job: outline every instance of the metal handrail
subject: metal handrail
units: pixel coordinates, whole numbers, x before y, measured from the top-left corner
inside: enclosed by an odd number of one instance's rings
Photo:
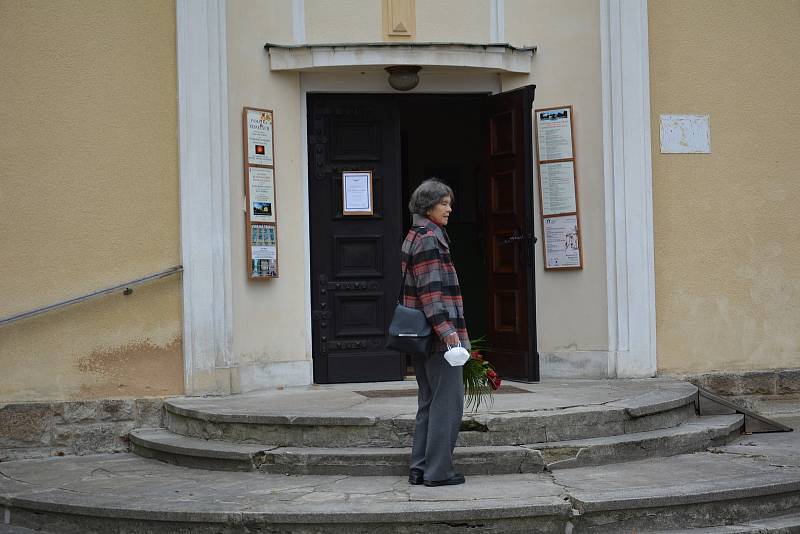
[[[16,321],[28,318],[77,303],[82,302],[108,294],[119,290],[123,290],[123,294],[128,295],[133,292],[130,288],[155,280],[167,277],[183,271],[183,265],[178,265],[145,277],[140,278],[90,293],[53,304],[35,309],[30,311],[0,319],[0,327],[7,325]]]

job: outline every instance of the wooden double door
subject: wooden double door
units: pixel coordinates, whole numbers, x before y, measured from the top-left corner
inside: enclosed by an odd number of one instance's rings
[[[308,95],[309,206],[311,254],[312,351],[315,383],[331,383],[402,380],[407,369],[404,355],[385,349],[386,333],[400,288],[400,245],[404,237],[409,181],[403,179],[403,151],[401,145],[401,98],[407,104],[417,98],[436,99],[435,95],[363,94],[339,94],[317,93]],[[470,108],[468,112],[480,114],[484,152],[481,156],[482,168],[473,185],[483,200],[481,220],[487,289],[483,304],[488,311],[486,333],[491,349],[488,356],[504,378],[538,382],[539,374],[535,321],[531,111],[535,87],[529,86],[506,93],[484,96],[478,109]],[[372,171],[373,215],[343,215],[342,173],[348,171]],[[450,95],[441,104],[459,100]]]

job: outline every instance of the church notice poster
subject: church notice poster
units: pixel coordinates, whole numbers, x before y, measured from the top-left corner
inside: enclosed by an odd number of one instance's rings
[[[575,214],[558,217],[545,217],[543,221],[544,233],[544,241],[546,261],[545,269],[561,269],[568,268],[579,269],[581,265],[581,249],[579,239],[577,218]]]
[[[250,109],[246,109],[246,129],[248,165],[261,165],[272,166],[274,163],[273,152],[273,112],[270,110]]]
[[[583,269],[581,229],[578,205],[578,188],[576,170],[576,159],[573,132],[573,106],[569,105],[535,110],[536,120],[539,198],[540,202],[543,239],[544,243],[545,269],[551,271],[577,269]]]
[[[372,171],[349,171],[343,173],[342,181],[343,187],[343,215],[373,215],[372,177]]]
[[[251,222],[275,222],[275,206],[274,183],[274,176],[273,169],[265,168],[251,167],[249,170],[249,214]]]
[[[573,158],[572,119],[572,112],[571,107],[563,107],[536,111],[537,121],[538,154],[540,162]]]
[[[274,225],[258,224],[251,224],[251,249],[250,254],[251,260],[250,273],[251,277],[257,278],[266,277],[277,277],[277,249],[276,230]]]
[[[574,165],[573,161],[540,164],[539,168],[542,205],[542,213],[545,216],[577,212],[576,199]]]
[[[274,112],[270,109],[244,107],[242,114],[245,205],[244,204],[248,279],[254,280],[268,280],[278,277],[277,224],[276,193],[276,174],[274,156]]]

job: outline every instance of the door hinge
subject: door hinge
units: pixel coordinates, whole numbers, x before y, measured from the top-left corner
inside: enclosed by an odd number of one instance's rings
[[[317,310],[312,312],[312,319],[316,321],[323,320],[327,320],[329,317],[329,313],[330,312],[326,311]]]

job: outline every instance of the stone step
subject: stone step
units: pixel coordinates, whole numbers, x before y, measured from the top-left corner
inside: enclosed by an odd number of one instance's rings
[[[617,464],[557,470],[553,472],[469,477],[463,486],[432,488],[408,485],[404,476],[291,476],[187,469],[127,454],[68,457],[0,463],[0,506],[12,525],[65,534],[92,534],[112,532],[187,533],[199,534],[260,532],[283,533],[427,533],[433,530],[454,534],[484,532],[523,533],[609,533],[680,530],[785,521],[777,516],[798,512],[800,501],[800,449],[797,438],[787,443],[779,463],[757,444],[748,446],[749,435],[740,446],[752,447],[749,455],[728,452],[725,446],[715,453],[705,452]],[[760,444],[770,440],[759,435]]]
[[[677,530],[645,531],[640,532],[640,534],[795,534],[800,532],[800,513],[795,513],[769,518],[756,520],[736,525],[730,525]]]
[[[700,451],[712,446],[727,444],[740,436],[744,422],[744,415],[706,416],[688,420],[675,427],[615,436],[566,441],[532,444],[525,446],[541,452],[545,464],[548,470],[617,463],[655,457],[664,457]]]
[[[511,446],[496,446],[456,447],[455,457],[458,470],[466,475],[489,474],[534,473],[542,470],[604,464],[637,459],[687,453],[726,443],[739,435],[744,418],[739,414],[696,418],[671,428],[606,437]],[[182,436],[162,429],[140,429],[129,434],[133,450],[138,455],[188,467],[234,471],[257,471],[265,473],[324,475],[356,475],[360,476],[401,475],[407,472],[410,449],[406,447],[385,448],[327,447],[282,447],[265,445],[233,443]]]
[[[35,531],[27,528],[10,525],[4,524],[0,524],[0,534],[49,534],[41,531]]]
[[[241,443],[266,443],[282,447],[411,447],[416,406],[415,389],[407,384],[377,392],[402,393],[396,397],[368,397],[376,391],[353,391],[352,383],[348,389],[324,388],[276,391],[222,398],[176,398],[165,402],[165,427],[174,433],[190,437]],[[459,440],[459,446],[507,446],[612,436],[673,427],[695,417],[696,388],[688,383],[658,380],[624,381],[609,387],[605,382],[575,384],[567,382],[560,391],[559,384],[515,384],[520,394],[496,395],[494,404],[478,413],[465,413]]]

